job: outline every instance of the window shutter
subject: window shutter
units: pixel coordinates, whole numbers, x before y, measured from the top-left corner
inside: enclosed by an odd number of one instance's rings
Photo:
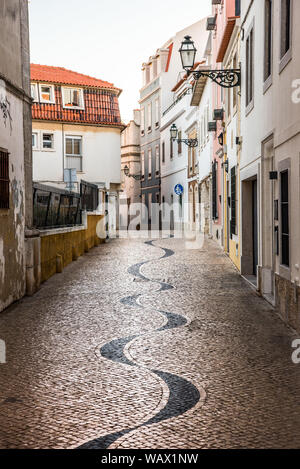
[[[216,161],[212,163],[212,217],[214,220],[218,218],[217,211],[217,180]]]
[[[231,214],[230,229],[230,233],[231,239],[233,234],[236,234],[236,167],[231,168]]]

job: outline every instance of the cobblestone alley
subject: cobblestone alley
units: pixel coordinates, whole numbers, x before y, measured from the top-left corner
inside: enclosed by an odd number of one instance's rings
[[[118,239],[94,249],[44,284],[38,293],[15,304],[0,315],[0,338],[6,342],[7,363],[0,365],[0,448],[178,448],[280,448],[300,447],[300,365],[294,365],[291,360],[293,335],[280,320],[273,309],[253,291],[234,269],[230,260],[209,240],[201,250],[186,250],[183,240],[171,239],[152,241]]]

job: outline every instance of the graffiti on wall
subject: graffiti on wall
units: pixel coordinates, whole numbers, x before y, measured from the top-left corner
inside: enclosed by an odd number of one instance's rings
[[[6,93],[5,83],[1,79],[0,82],[0,114],[2,114],[2,117],[4,121],[5,127],[7,127],[7,123],[9,123],[10,131],[10,135],[12,132],[12,125],[11,106],[10,102],[8,99]]]

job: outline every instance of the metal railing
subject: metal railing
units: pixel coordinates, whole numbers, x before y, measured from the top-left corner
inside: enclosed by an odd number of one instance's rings
[[[80,194],[45,185],[34,183],[33,186],[33,210],[34,226],[41,229],[73,226],[82,224],[81,201]]]
[[[93,211],[97,210],[99,203],[99,190],[97,185],[81,180],[80,186],[81,206],[83,210],[89,211]]]

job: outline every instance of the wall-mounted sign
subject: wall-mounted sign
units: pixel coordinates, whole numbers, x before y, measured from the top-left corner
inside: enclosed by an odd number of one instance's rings
[[[183,194],[184,190],[183,186],[181,184],[177,184],[174,189],[174,191],[178,196],[182,194]]]

